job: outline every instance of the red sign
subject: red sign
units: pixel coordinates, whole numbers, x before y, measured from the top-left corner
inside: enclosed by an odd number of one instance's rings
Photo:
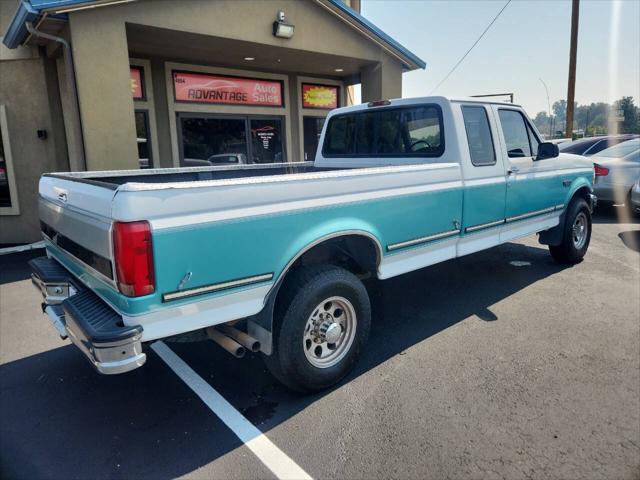
[[[143,85],[142,76],[142,67],[130,67],[131,89],[132,96],[134,100],[140,100],[144,99]]]
[[[222,104],[273,106],[279,107],[283,106],[282,83],[278,81],[264,80],[245,78],[220,76],[195,73],[173,72],[173,77],[176,101]]]
[[[310,84],[302,83],[302,102],[304,108],[309,108],[332,109],[337,108],[339,104],[338,98],[339,96],[339,87],[327,85]]]

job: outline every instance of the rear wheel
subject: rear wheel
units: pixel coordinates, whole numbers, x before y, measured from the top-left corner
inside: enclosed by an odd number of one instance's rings
[[[591,232],[592,227],[591,214],[586,201],[581,198],[575,198],[570,204],[566,212],[562,243],[556,246],[550,245],[549,249],[552,256],[558,263],[577,263],[581,261],[586,253],[590,242]]]
[[[277,379],[290,388],[304,392],[321,390],[339,382],[353,367],[369,334],[371,311],[368,295],[361,281],[349,271],[336,266],[314,266],[302,268],[290,274],[276,308],[274,323],[274,338],[272,355],[264,358],[267,366]]]

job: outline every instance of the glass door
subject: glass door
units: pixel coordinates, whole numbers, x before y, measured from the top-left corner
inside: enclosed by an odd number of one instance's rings
[[[267,163],[280,163],[286,161],[283,145],[283,134],[282,119],[278,118],[250,118],[249,121],[251,136],[251,153],[252,163],[260,164]]]

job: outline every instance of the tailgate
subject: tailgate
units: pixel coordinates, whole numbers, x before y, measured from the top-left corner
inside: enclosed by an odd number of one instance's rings
[[[42,231],[46,239],[74,261],[88,268],[88,272],[113,285],[114,273],[111,240],[111,209],[116,186],[78,181],[65,179],[57,176],[45,176],[40,179],[39,190],[39,213]]]

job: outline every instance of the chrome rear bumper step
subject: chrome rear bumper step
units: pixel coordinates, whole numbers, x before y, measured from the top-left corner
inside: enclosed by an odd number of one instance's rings
[[[143,330],[141,326],[125,326],[120,315],[93,292],[83,288],[55,259],[40,257],[29,262],[32,269],[32,282],[44,297],[43,309],[62,338],[68,337],[81,351],[99,373],[106,374],[115,374],[127,372],[143,365],[146,360],[146,354],[142,352],[141,338]]]

